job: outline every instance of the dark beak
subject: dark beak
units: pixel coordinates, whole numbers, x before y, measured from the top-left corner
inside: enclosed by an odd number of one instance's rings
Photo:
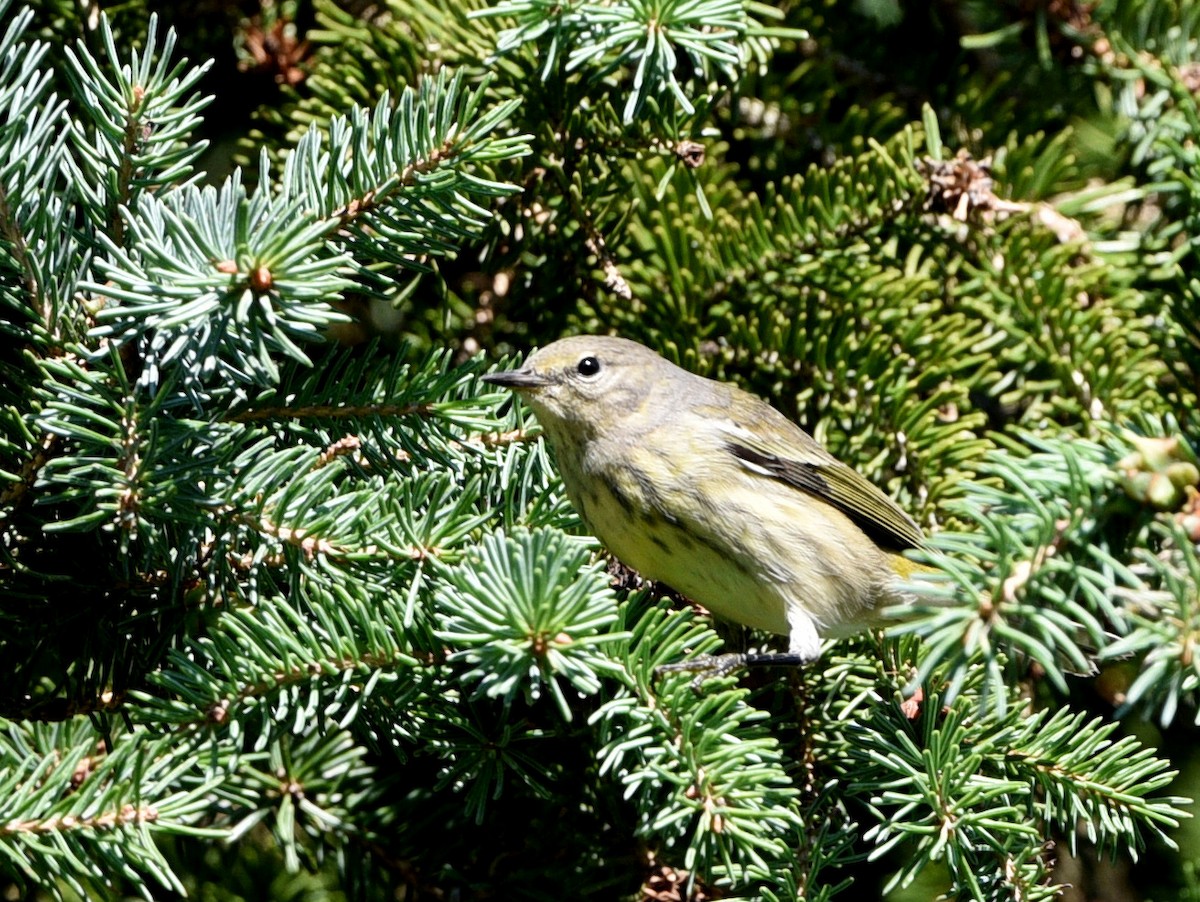
[[[546,376],[527,369],[518,369],[513,371],[500,372],[484,375],[481,380],[488,383],[516,390],[542,387],[549,384],[550,380]]]

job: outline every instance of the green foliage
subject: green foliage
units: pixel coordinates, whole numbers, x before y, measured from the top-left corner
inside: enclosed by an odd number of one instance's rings
[[[613,774],[637,800],[638,833],[662,842],[668,850],[682,846],[682,864],[692,871],[703,862],[737,882],[769,874],[790,859],[801,823],[795,804],[797,793],[788,776],[779,741],[763,727],[764,714],[746,703],[746,690],[713,685],[703,694],[695,693],[686,674],[659,681],[654,668],[688,654],[705,654],[714,650],[714,637],[691,619],[635,596],[622,611],[633,632],[622,658],[626,686],[591,716],[604,744],[598,752],[601,774]]]
[[[559,675],[580,695],[593,695],[600,690],[600,674],[615,669],[601,648],[625,637],[611,629],[617,618],[614,598],[600,566],[592,565],[589,580],[579,571],[591,555],[586,547],[577,545],[573,551],[560,531],[535,532],[527,542],[507,541],[501,534],[483,542],[478,553],[457,564],[445,577],[445,586],[436,594],[441,626],[436,635],[456,649],[447,657],[450,663],[462,662],[472,666],[461,678],[467,683],[478,683],[476,695],[501,698],[510,706],[519,692],[526,691],[532,704],[544,690],[551,694],[564,720],[571,720],[571,706]]]
[[[476,15],[513,17],[518,24],[497,34],[496,51],[500,55],[534,42],[544,59],[542,75],[544,81],[560,66],[567,74],[579,69],[591,70],[590,81],[620,70],[631,75],[631,89],[622,111],[622,122],[631,124],[650,102],[658,115],[670,121],[676,105],[686,116],[697,112],[691,99],[711,83],[735,82],[748,57],[767,58],[771,45],[765,39],[774,33],[749,14],[779,19],[780,12],[764,4],[703,0],[638,0],[614,4],[562,4],[525,0],[507,0]],[[689,79],[682,83],[677,72],[689,72]]]
[[[304,80],[231,134],[257,166],[218,180],[202,171],[212,68],[178,59],[179,37],[136,2],[113,24],[61,3],[0,3],[0,647],[11,666],[0,688],[0,871],[19,893],[97,897],[194,891],[220,898],[341,891],[356,897],[632,898],[654,892],[795,901],[920,892],[934,882],[959,899],[1053,899],[1064,879],[1047,850],[1130,860],[1170,849],[1190,808],[1167,755],[1200,713],[1200,560],[1198,188],[1195,11],[1187,4],[969,4],[948,15],[886,3],[574,2],[315,4]],[[691,368],[761,393],[902,501],[931,533],[909,604],[881,632],[835,644],[806,672],[714,680],[700,692],[654,668],[722,646],[707,617],[612,569],[580,529],[528,412],[478,378],[564,331],[615,331],[644,341]],[[301,9],[266,9],[258,28]],[[1162,725],[1156,743],[1134,717]]]
[[[0,739],[0,757],[7,763],[3,772],[4,872],[20,887],[35,888],[45,884],[51,874],[67,888],[84,897],[102,892],[119,873],[140,880],[144,874],[167,888],[183,890],[155,843],[155,837],[174,834],[217,839],[225,831],[195,827],[196,817],[208,807],[212,783],[187,778],[188,760],[171,754],[172,738],[140,732],[114,736],[101,733],[83,718],[64,724],[8,724]]]
[[[188,67],[186,60],[173,61],[175,35],[169,32],[161,48],[157,47],[157,20],[152,18],[143,49],[133,51],[127,64],[120,56],[106,18],[101,21],[100,36],[105,55],[98,60],[89,53],[66,47],[67,71],[81,118],[70,120],[70,134],[77,153],[65,159],[72,168],[71,181],[88,216],[101,228],[108,226],[115,244],[125,243],[119,210],[162,188],[185,182],[193,172],[192,164],[205,148],[205,142],[191,140],[206,100],[193,92],[208,66]]]

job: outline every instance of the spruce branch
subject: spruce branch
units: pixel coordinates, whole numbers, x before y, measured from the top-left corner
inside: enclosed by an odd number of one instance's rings
[[[192,93],[210,63],[190,67],[186,59],[172,62],[177,35],[169,29],[159,48],[157,15],[150,16],[144,49],[132,52],[127,63],[121,59],[107,17],[100,16],[98,40],[105,56],[99,60],[82,44],[66,49],[67,67],[81,118],[72,120],[71,139],[77,154],[71,172],[85,212],[117,247],[124,247],[127,223],[120,210],[135,206],[138,197],[185,182],[192,173],[192,164],[207,144],[190,138],[200,120],[199,113],[210,101]]]
[[[315,342],[330,325],[344,319],[331,303],[355,283],[348,280],[353,252],[358,275],[367,275],[366,259],[406,266],[427,254],[448,254],[486,222],[487,214],[476,200],[505,194],[509,189],[468,170],[526,153],[522,138],[493,138],[513,105],[480,112],[483,91],[465,92],[460,78],[449,80],[444,73],[415,91],[405,91],[394,109],[385,97],[371,115],[357,110],[350,119],[335,119],[330,125],[330,152],[322,149],[322,133],[312,129],[290,157],[277,192],[268,180],[248,196],[236,175],[219,190],[182,187],[159,196],[147,195],[123,215],[133,248],[111,239],[100,268],[107,281],[86,283],[88,290],[117,302],[100,310],[94,336],[128,342],[136,339],[146,363],[142,378],[153,386],[165,368],[185,372],[187,391],[194,397],[218,375],[266,386],[278,379],[277,356],[309,361],[299,342]]]
[[[309,360],[297,341],[319,341],[324,327],[345,318],[330,303],[352,283],[340,274],[346,261],[339,255],[326,254],[325,224],[306,220],[295,201],[286,203],[263,187],[248,197],[236,174],[220,190],[183,187],[159,196],[148,195],[140,199],[136,215],[126,215],[134,251],[109,242],[107,259],[97,262],[107,281],[84,286],[119,303],[101,308],[93,335],[124,343],[137,339],[145,361],[142,380],[154,387],[166,372],[179,373],[194,397],[217,376],[267,385],[278,377],[277,355]]]
[[[633,122],[650,102],[656,104],[667,121],[676,105],[688,116],[696,112],[695,94],[702,94],[704,102],[710,101],[718,83],[733,84],[752,60],[766,58],[777,38],[807,38],[804,31],[766,26],[761,19],[782,18],[782,14],[768,5],[734,0],[653,0],[609,4],[577,3],[548,3],[543,0],[509,0],[473,15],[511,17],[517,24],[500,32],[495,48],[497,57],[511,53],[530,43],[544,43],[543,81],[562,64],[565,72],[582,71],[597,81],[621,72],[620,81],[631,83],[621,117],[626,125]],[[682,82],[679,76],[681,56],[692,76]]]
[[[230,417],[231,422],[243,423],[279,419],[309,420],[364,419],[372,417],[394,417],[425,416],[435,412],[431,405],[419,403],[404,404],[383,404],[348,406],[330,404],[271,408],[263,407],[239,411]]]
[[[1200,552],[1191,536],[1176,522],[1153,524],[1151,534],[1156,541],[1157,551],[1139,548],[1129,569],[1130,579],[1121,600],[1126,633],[1102,650],[1102,660],[1110,662],[1133,657],[1139,661],[1139,673],[1120,695],[1120,711],[1143,710],[1155,716],[1163,726],[1171,724],[1182,707],[1191,707],[1193,722],[1200,722],[1200,659],[1196,649],[1200,628],[1200,607],[1197,603],[1200,580]]]
[[[338,236],[360,264],[374,261],[404,268],[424,268],[423,257],[450,255],[461,241],[477,236],[490,217],[481,202],[513,192],[515,187],[488,179],[474,171],[528,154],[529,149],[526,136],[501,137],[497,135],[516,107],[516,101],[502,102],[484,111],[487,82],[472,91],[465,88],[462,73],[452,77],[443,69],[436,78],[424,79],[417,90],[405,89],[394,104],[386,92],[370,113],[360,109],[329,122],[327,151],[320,130],[310,129],[287,158],[281,177],[281,189],[285,197],[302,199],[303,208],[317,212],[330,238]]]
[[[929,862],[946,860],[955,884],[974,899],[990,898],[981,880],[1003,869],[985,863],[992,855],[1001,861],[1036,859],[1040,844],[1038,831],[1023,816],[1017,801],[1030,790],[1024,781],[981,773],[984,758],[973,751],[961,755],[966,739],[960,713],[951,712],[942,724],[927,732],[920,747],[908,736],[897,731],[885,748],[869,748],[864,752],[888,777],[871,782],[880,789],[869,802],[876,824],[863,835],[877,846],[871,855],[878,856],[904,839],[916,844],[908,865],[897,871],[888,888],[908,885]],[[1041,889],[1041,898],[1052,898],[1057,888],[1043,886],[1045,871],[1041,867],[1030,881],[1027,874],[1012,882]],[[874,735],[861,736],[864,746],[879,741]]]
[[[77,719],[70,724],[48,727],[5,722],[0,737],[0,757],[14,764],[0,775],[0,872],[22,887],[47,887],[46,875],[52,873],[67,887],[82,896],[112,888],[116,874],[181,893],[184,888],[156,846],[155,839],[172,833],[217,839],[223,832],[201,826],[212,783],[184,780],[183,769],[170,753],[170,740],[139,732],[119,734],[111,746],[87,720]],[[129,794],[130,785],[137,785],[136,795]]]
[[[979,745],[981,754],[998,754],[1006,772],[1037,787],[1040,794],[1034,812],[1068,840],[1074,853],[1078,840],[1077,826],[1082,826],[1087,838],[1101,853],[1123,848],[1135,857],[1148,832],[1170,846],[1174,844],[1167,832],[1191,815],[1187,808],[1188,800],[1175,796],[1151,796],[1170,785],[1176,775],[1166,762],[1153,756],[1155,751],[1141,746],[1133,736],[1111,739],[1119,725],[1060,710],[1052,714],[1045,711],[1023,720]]]
[[[258,540],[251,540],[249,549],[242,549],[241,528],[299,555],[302,560],[321,559],[336,563],[402,561],[454,557],[462,540],[490,517],[475,510],[476,485],[469,479],[459,486],[446,471],[417,473],[389,492],[383,492],[379,475],[366,480],[362,488],[348,489],[343,466],[316,466],[321,452],[300,446],[272,453],[263,444],[246,454],[246,468],[229,489],[229,500],[222,510],[236,528],[220,536],[229,543],[223,554],[233,559],[263,552]]]
[[[69,162],[67,101],[50,92],[54,74],[46,62],[49,44],[27,37],[34,11],[22,9],[8,21],[0,40],[0,160],[0,262],[0,341],[36,356],[59,354],[63,343],[78,336],[81,329],[73,316],[74,286],[86,266],[86,249],[63,224],[71,214],[70,190],[64,185],[63,171]],[[25,380],[17,375],[21,367],[16,354],[0,356],[0,374],[14,385]],[[0,19],[6,15],[11,3],[0,4]]]
[[[1189,647],[1194,618],[1194,588],[1199,571],[1193,546],[1179,528],[1186,515],[1177,512],[1188,496],[1170,480],[1200,480],[1191,452],[1175,440],[1136,438],[1140,452],[1120,457],[1128,435],[1110,435],[1105,444],[1026,437],[1028,444],[995,453],[980,472],[997,480],[993,485],[969,484],[957,512],[976,532],[943,532],[930,540],[938,573],[921,578],[914,591],[928,603],[916,606],[914,619],[890,628],[891,635],[920,635],[926,644],[910,686],[926,685],[930,677],[946,681],[948,698],[954,699],[977,662],[986,670],[983,700],[996,713],[1004,713],[1007,683],[1033,661],[1041,676],[1065,693],[1068,676],[1096,672],[1096,662],[1143,654],[1141,675],[1123,694],[1125,705],[1154,706],[1167,724],[1183,701],[1195,704],[1196,673]],[[1174,517],[1154,521],[1152,506],[1162,502]],[[1152,509],[1130,517],[1131,500]]]
[[[1097,523],[1106,493],[1113,492],[1111,451],[1093,442],[1030,440],[1036,451],[993,453],[981,472],[999,484],[971,483],[956,513],[977,531],[939,533],[929,541],[936,554],[929,560],[939,571],[919,579],[915,591],[933,604],[917,606],[913,620],[889,628],[892,635],[920,635],[925,647],[911,686],[922,685],[944,667],[948,699],[955,699],[975,662],[982,662],[986,674],[982,702],[1001,716],[1007,707],[1012,669],[1035,661],[1047,679],[1065,692],[1067,673],[1089,673],[1095,669],[1088,651],[1103,647],[1111,635],[1104,604],[1080,572],[1079,557],[1088,558],[1092,544],[1104,542],[1102,525]]]
[[[942,861],[950,868],[954,884],[969,898],[1053,898],[1058,890],[1051,882],[1043,843],[1046,836],[1070,835],[1073,850],[1077,827],[1101,850],[1139,848],[1148,833],[1161,839],[1189,815],[1184,798],[1158,794],[1175,776],[1169,765],[1133,738],[1111,739],[1118,726],[1063,709],[1030,715],[1011,709],[997,719],[976,719],[965,697],[950,705],[940,689],[927,694],[915,717],[880,699],[834,695],[818,743],[822,761],[849,780],[848,794],[866,802],[873,824],[863,836],[875,843],[874,858],[901,841],[915,844],[908,862],[893,878],[892,885],[906,885],[933,862]],[[966,679],[963,694],[976,693],[988,676],[978,665]],[[865,690],[875,695],[886,683]]]
[[[651,604],[648,594],[639,593],[621,605],[621,623],[634,634],[624,653],[625,687],[590,718],[603,744],[598,755],[601,775],[615,776],[636,801],[639,833],[682,851],[684,867],[691,873],[705,866],[735,884],[773,872],[791,857],[791,847],[802,826],[796,804],[798,793],[786,772],[778,740],[766,729],[764,713],[747,704],[747,690],[732,687],[727,679],[697,695],[686,675],[658,679],[656,666],[688,656],[709,653],[719,644],[716,635],[686,612],[671,611],[664,603]]]
[[[62,127],[67,102],[49,93],[53,73],[41,65],[49,48],[47,43],[23,39],[34,13],[24,8],[12,19],[0,40],[0,117],[0,148],[7,162],[0,168],[0,243],[4,270],[16,275],[25,297],[24,304],[6,290],[0,293],[0,303],[16,312],[26,305],[35,323],[52,336],[60,329],[52,310],[53,301],[35,256],[35,248],[47,239],[51,224],[38,211],[32,199],[40,191],[49,192],[59,179],[58,169],[64,159],[65,135]],[[0,5],[0,17],[4,16],[10,3]],[[0,335],[13,329],[12,324],[0,328]],[[4,282],[10,281],[6,272]]]
[[[164,667],[150,678],[153,690],[131,693],[129,712],[138,722],[167,728],[181,734],[210,730],[225,732],[236,725],[242,731],[252,717],[269,733],[275,718],[284,715],[290,729],[300,733],[310,721],[351,724],[377,685],[397,680],[397,673],[419,665],[414,650],[401,640],[407,633],[404,600],[393,593],[370,594],[360,583],[320,580],[304,584],[291,602],[276,595],[264,596],[256,607],[231,607],[208,636],[191,642],[186,650],[172,651]],[[390,624],[391,629],[379,629],[379,620]]]
[[[75,354],[49,360],[42,365],[48,378],[39,425],[48,435],[71,441],[70,453],[49,459],[42,468],[43,477],[57,489],[44,495],[49,500],[77,505],[77,515],[46,526],[47,531],[64,530],[116,529],[133,536],[151,522],[147,481],[158,462],[145,458],[163,447],[146,435],[154,428],[147,420],[159,411],[159,404],[140,405],[127,376],[121,356],[111,348],[106,369],[89,370]]]
[[[442,585],[435,596],[441,626],[435,634],[450,645],[449,664],[464,663],[471,667],[460,678],[478,694],[503,699],[507,707],[522,693],[530,704],[544,692],[553,698],[563,720],[570,720],[572,708],[563,682],[581,696],[593,695],[600,690],[600,677],[617,671],[608,647],[628,637],[611,629],[617,618],[615,601],[600,563],[581,569],[591,554],[588,547],[551,530],[507,536],[502,532],[487,537],[476,552],[441,575]]]
[[[238,805],[228,837],[235,842],[259,824],[268,824],[283,854],[285,865],[292,873],[300,869],[303,858],[311,860],[311,853],[301,842],[305,837],[335,844],[360,831],[354,817],[360,806],[369,805],[370,789],[375,769],[364,760],[364,750],[349,733],[335,728],[294,739],[287,737],[271,743],[263,755],[247,756],[221,788]]]
[[[715,213],[711,223],[699,216],[685,223],[673,223],[673,207],[656,202],[649,177],[636,182],[643,217],[634,216],[629,226],[632,239],[644,249],[623,271],[635,294],[654,312],[659,311],[692,327],[709,320],[711,310],[724,311],[731,298],[759,297],[749,286],[774,280],[777,273],[819,273],[824,265],[853,265],[860,257],[844,252],[886,240],[885,236],[915,224],[921,216],[925,193],[923,181],[912,164],[912,134],[906,134],[887,147],[874,142],[870,151],[827,167],[811,167],[803,174],[766,187],[763,194],[714,199]],[[740,338],[751,339],[752,322],[733,317],[728,326]],[[676,240],[679,228],[692,234],[689,241]]]
[[[465,813],[481,825],[489,808],[504,798],[507,787],[518,786],[526,797],[553,799],[555,780],[563,775],[560,762],[540,760],[539,750],[553,737],[550,732],[537,726],[535,720],[501,717],[476,705],[467,707],[468,716],[444,716],[431,718],[423,737],[441,760],[436,789],[452,789],[456,798],[461,798]],[[458,700],[458,691],[448,690],[448,700]]]

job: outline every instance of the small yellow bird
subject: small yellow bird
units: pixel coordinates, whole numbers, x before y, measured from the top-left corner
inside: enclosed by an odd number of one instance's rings
[[[661,581],[728,621],[788,636],[788,654],[724,655],[701,658],[668,668],[720,675],[747,664],[804,664],[819,657],[822,636],[845,636],[872,624],[882,606],[907,600],[899,584],[919,566],[901,555],[924,541],[919,526],[886,495],[769,405],[739,388],[692,374],[632,340],[600,336],[578,336],[557,341],[531,355],[520,369],[483,376],[486,382],[514,389],[533,410],[553,451],[567,494],[587,527],[618,559],[647,578]]]

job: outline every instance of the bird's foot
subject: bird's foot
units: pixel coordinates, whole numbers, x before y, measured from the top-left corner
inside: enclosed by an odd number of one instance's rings
[[[658,675],[677,673],[696,673],[691,685],[694,690],[699,691],[706,680],[713,678],[720,678],[745,667],[768,666],[781,666],[798,667],[808,663],[813,659],[804,655],[792,653],[729,653],[718,655],[705,655],[686,661],[662,665],[655,668]]]

